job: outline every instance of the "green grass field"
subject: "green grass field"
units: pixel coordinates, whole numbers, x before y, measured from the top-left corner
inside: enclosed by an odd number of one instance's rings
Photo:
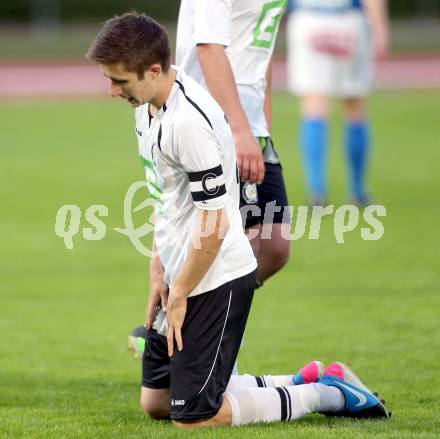
[[[371,178],[372,193],[387,209],[384,237],[379,241],[362,241],[359,228],[346,235],[346,244],[336,244],[330,216],[324,220],[319,240],[292,241],[292,257],[289,266],[257,292],[239,361],[240,371],[255,374],[293,372],[306,361],[317,358],[327,362],[337,359],[348,362],[373,390],[378,390],[394,413],[389,422],[331,419],[315,415],[294,423],[189,432],[176,431],[169,422],[155,422],[143,417],[138,404],[140,366],[126,352],[127,331],[143,320],[147,294],[147,260],[134,249],[127,238],[111,229],[123,226],[123,198],[129,184],[144,177],[139,164],[131,110],[121,102],[109,100],[30,103],[1,103],[0,244],[0,438],[173,438],[185,437],[246,438],[253,437],[294,438],[437,438],[440,431],[440,380],[438,369],[440,355],[439,232],[438,228],[440,175],[437,168],[440,161],[439,134],[440,92],[376,94],[369,105],[375,128]],[[291,204],[302,204],[305,199],[303,179],[296,142],[297,108],[292,99],[284,95],[275,96],[274,138],[283,160]],[[90,204],[108,205],[107,235],[100,241],[85,241],[80,233],[74,237],[74,250],[68,250],[54,231],[55,213],[64,204],[77,204],[83,213]],[[345,170],[340,140],[340,113],[337,109],[333,122],[330,167],[331,201],[340,206],[345,200]],[[83,218],[80,227],[89,227]]]

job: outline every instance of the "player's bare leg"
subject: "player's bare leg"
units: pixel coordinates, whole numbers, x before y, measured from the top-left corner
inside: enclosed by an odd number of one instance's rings
[[[288,262],[290,254],[290,242],[282,237],[282,227],[287,227],[285,225],[277,223],[269,225],[271,228],[270,239],[261,239],[261,233],[262,227],[260,224],[247,228],[245,232],[248,237],[258,264],[257,273],[257,279],[259,284],[263,283],[266,280],[281,269]]]
[[[348,98],[343,100],[344,112],[346,120],[352,122],[365,120],[366,116],[366,102],[364,98]]]
[[[155,419],[166,419],[170,417],[170,389],[154,389],[141,386],[141,396],[140,400],[142,408],[145,414]]]
[[[259,282],[263,282],[278,271],[287,264],[290,254],[290,242],[284,238],[281,232],[283,227],[287,227],[285,224],[276,223],[270,225],[272,229],[270,235],[270,239],[260,239],[259,246],[259,251],[257,257],[258,264],[257,273],[257,278]]]
[[[303,117],[314,117],[327,118],[328,113],[329,101],[328,97],[324,95],[308,95],[301,98],[301,113]]]
[[[327,144],[327,124],[329,100],[327,96],[321,95],[308,95],[301,98],[301,110],[302,118],[300,132],[300,144],[302,151],[309,195],[309,205],[325,205],[327,193],[326,180],[326,166]]]
[[[249,227],[245,229],[245,233],[248,238],[255,256],[258,260],[258,255],[260,251],[261,233],[261,226],[260,224],[256,224],[256,225]],[[257,279],[259,279],[258,275],[257,273]],[[257,268],[257,272],[258,274],[258,269]]]
[[[209,419],[204,420],[186,421],[173,421],[174,425],[179,428],[186,429],[192,429],[209,427],[220,426],[232,426],[232,409],[229,401],[227,397],[223,398],[223,403],[218,413],[213,417]]]
[[[364,98],[352,98],[343,100],[346,121],[344,129],[345,133],[345,145],[350,183],[349,190],[351,198],[356,204],[363,205],[369,204],[368,197],[365,187],[365,176],[368,158],[370,140],[368,120],[366,114],[366,103]]]

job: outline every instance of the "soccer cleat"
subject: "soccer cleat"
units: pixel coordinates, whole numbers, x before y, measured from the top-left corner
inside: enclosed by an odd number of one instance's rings
[[[324,364],[319,361],[312,361],[301,368],[297,373],[293,375],[292,379],[295,385],[305,384],[317,382],[323,374],[324,368]]]
[[[342,363],[336,362],[329,365],[324,371],[323,376],[319,379],[319,383],[324,385],[337,387],[343,392],[345,399],[345,410],[341,413],[328,415],[337,415],[358,418],[390,418],[390,413],[386,409],[380,399],[372,393],[350,369]]]
[[[137,359],[141,360],[145,349],[146,337],[146,333],[147,329],[143,326],[135,327],[128,337],[128,349],[133,351],[133,356]]]

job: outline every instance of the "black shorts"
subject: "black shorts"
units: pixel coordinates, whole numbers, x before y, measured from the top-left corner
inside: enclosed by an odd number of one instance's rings
[[[268,223],[281,223],[286,222],[290,223],[290,217],[288,209],[284,214],[284,206],[288,206],[287,194],[281,166],[271,138],[260,138],[260,142],[264,142],[263,149],[263,153],[265,164],[265,174],[264,179],[261,185],[245,182],[240,182],[240,210],[242,215],[243,227],[248,228],[259,224]]]
[[[188,298],[186,315],[182,329],[183,350],[179,352],[175,344],[173,357],[169,358],[167,352],[167,339],[152,329],[147,331],[146,347],[142,359],[142,386],[157,389],[170,388],[170,415],[172,420],[190,420],[207,419],[216,415],[223,402],[223,396],[230,378],[242,339],[252,300],[256,279],[256,271],[229,282],[212,291]]]

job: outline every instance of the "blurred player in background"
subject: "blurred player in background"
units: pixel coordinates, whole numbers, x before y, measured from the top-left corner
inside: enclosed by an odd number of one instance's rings
[[[366,113],[365,100],[371,89],[373,78],[373,58],[380,60],[386,56],[388,49],[388,29],[386,0],[290,0],[288,8],[290,13],[287,24],[289,89],[301,98],[301,110],[300,143],[303,155],[308,188],[310,205],[325,205],[327,197],[326,167],[329,97],[334,96],[341,98],[344,106],[345,118],[345,144],[350,181],[349,190],[353,202],[360,205],[368,204],[368,197],[365,187],[365,174],[370,144],[369,124]]]
[[[245,227],[258,263],[257,274],[257,286],[281,269],[289,260],[290,242],[282,237],[281,230],[283,223],[290,223],[290,218],[284,214],[284,206],[288,205],[286,190],[280,162],[271,139],[271,59],[280,21],[288,0],[214,0],[208,1],[182,0],[178,19],[176,53],[176,64],[190,76],[205,87],[220,105],[225,113],[232,131],[237,155],[237,162],[241,179],[240,205],[246,209]],[[152,260],[150,266],[150,289],[160,291],[162,307],[166,306],[168,286],[164,283],[162,275],[163,271],[159,260]],[[144,328],[138,327],[129,335],[129,347],[138,356],[142,354]],[[259,239],[263,221],[272,225],[270,239]],[[157,303],[152,303],[147,312],[147,323],[151,324]]]

